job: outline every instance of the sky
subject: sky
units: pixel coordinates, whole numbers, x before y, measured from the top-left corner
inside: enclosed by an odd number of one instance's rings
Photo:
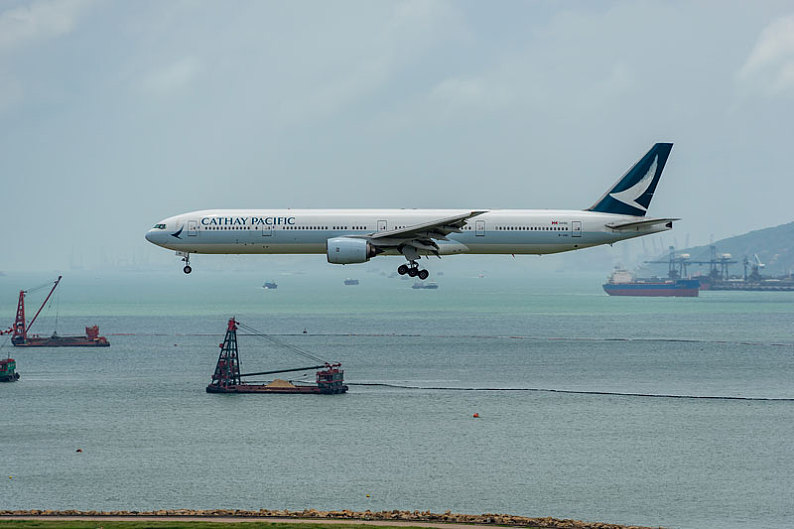
[[[791,221],[794,174],[791,169],[794,132],[794,5],[789,1],[443,1],[218,1],[2,0],[0,10],[0,219],[5,242],[0,250],[0,271],[109,267],[179,265],[172,253],[144,241],[144,233],[158,220],[178,213],[207,208],[415,207],[420,208],[587,208],[656,141],[675,144],[648,215],[681,218],[674,230],[677,240],[693,245]]]

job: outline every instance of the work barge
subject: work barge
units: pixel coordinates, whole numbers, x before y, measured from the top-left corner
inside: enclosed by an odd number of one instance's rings
[[[224,340],[220,347],[220,352],[212,378],[211,382],[206,388],[206,393],[261,393],[284,394],[336,394],[345,393],[349,387],[343,382],[344,372],[341,368],[341,363],[334,363],[324,362],[318,365],[304,367],[244,373],[240,372],[239,352],[238,348],[237,333],[239,322],[234,318],[229,318]],[[301,371],[307,371],[317,368],[315,384],[297,382],[276,379],[264,384],[248,383],[242,380],[246,377],[261,376]],[[309,354],[291,346],[290,348],[307,356]],[[274,342],[274,338],[259,334]],[[320,360],[310,354],[310,358]]]
[[[49,285],[49,283],[31,290],[20,290],[15,321],[12,327],[7,330],[0,330],[0,335],[7,334],[12,334],[11,342],[14,347],[106,347],[111,344],[104,336],[100,336],[98,326],[85,326],[85,336],[61,336],[55,332],[50,336],[41,336],[30,333],[30,330],[62,279],[59,275],[48,294],[30,322],[26,323],[25,306],[25,298],[27,294]]]

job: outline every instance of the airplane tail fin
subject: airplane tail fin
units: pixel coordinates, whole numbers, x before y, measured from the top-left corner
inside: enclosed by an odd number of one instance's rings
[[[639,216],[645,216],[657,185],[673,145],[672,143],[657,143],[621,177],[613,187],[609,190],[592,206],[587,210],[594,211]]]

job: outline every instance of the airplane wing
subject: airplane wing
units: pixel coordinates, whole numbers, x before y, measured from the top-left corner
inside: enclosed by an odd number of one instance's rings
[[[413,225],[402,228],[377,232],[366,236],[372,245],[382,249],[412,247],[418,250],[438,254],[438,245],[434,240],[448,240],[446,236],[452,233],[460,233],[467,220],[487,212],[487,210],[471,211],[450,217]]]

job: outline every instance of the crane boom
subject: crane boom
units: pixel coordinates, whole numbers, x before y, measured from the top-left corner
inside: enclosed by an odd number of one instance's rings
[[[62,276],[59,276],[54,283],[52,288],[49,293],[29,324],[27,326],[26,330],[30,331],[29,330],[44,307],[62,278]]]
[[[253,376],[271,374],[289,372],[317,369],[324,368],[328,366],[328,364],[319,365],[299,368],[286,369],[266,371],[260,372],[240,374],[239,377],[249,376]]]

